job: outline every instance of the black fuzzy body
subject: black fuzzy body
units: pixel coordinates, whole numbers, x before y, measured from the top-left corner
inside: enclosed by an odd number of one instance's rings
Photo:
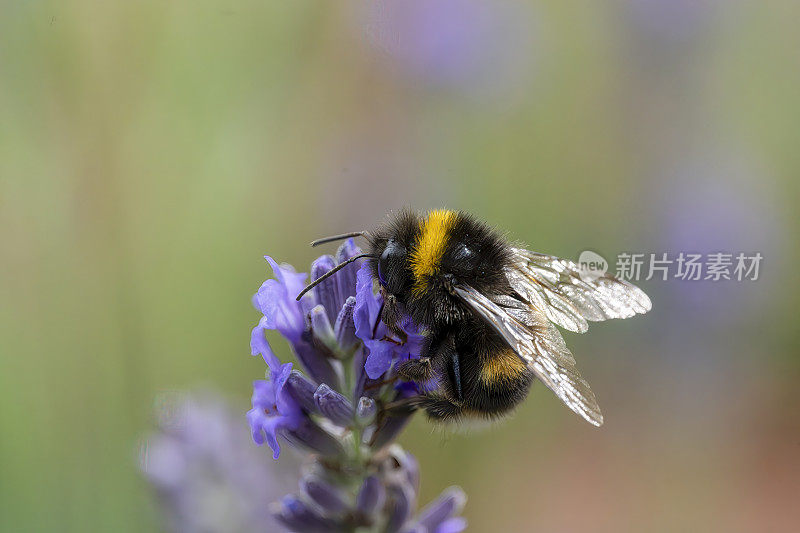
[[[511,258],[510,244],[490,227],[467,214],[454,211],[447,228],[445,242],[435,270],[423,276],[415,274],[412,258],[426,233],[424,229],[427,219],[443,212],[421,215],[411,211],[403,211],[375,230],[368,233],[370,252],[376,259],[370,260],[373,275],[380,283],[385,296],[383,319],[391,328],[402,310],[427,331],[428,341],[420,358],[430,361],[430,369],[439,379],[439,388],[416,401],[432,419],[450,421],[457,420],[465,416],[498,417],[508,412],[527,396],[533,377],[527,368],[521,369],[517,361],[509,358],[509,347],[500,335],[455,294],[453,287],[460,284],[468,285],[490,298],[513,293],[505,274]],[[408,379],[423,381],[428,376],[425,372],[405,374],[401,366],[400,375]],[[504,360],[514,364],[503,365]]]

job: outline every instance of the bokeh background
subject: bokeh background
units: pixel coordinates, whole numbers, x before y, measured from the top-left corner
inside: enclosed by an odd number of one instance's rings
[[[791,531],[800,521],[800,337],[797,323],[800,142],[800,4],[791,0],[619,0],[563,2],[436,0],[322,2],[254,0],[41,1],[0,3],[0,531],[158,531],[160,515],[137,464],[141,439],[153,428],[162,396],[202,387],[222,393],[245,418],[251,381],[264,376],[263,361],[249,355],[249,331],[258,318],[249,298],[269,273],[263,253],[305,268],[316,254],[306,244],[317,236],[369,227],[400,206],[468,209],[539,251],[575,258],[585,248],[612,259],[618,252],[761,252],[764,257],[758,282],[642,281],[655,306],[646,317],[595,325],[587,335],[565,334],[607,417],[603,429],[590,428],[540,386],[514,418],[489,430],[453,435],[416,419],[401,441],[422,461],[422,502],[452,483],[462,485],[470,497],[465,513],[473,531]]]

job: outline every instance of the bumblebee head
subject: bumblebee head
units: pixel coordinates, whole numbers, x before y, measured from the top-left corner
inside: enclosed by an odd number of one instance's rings
[[[503,269],[508,257],[506,242],[491,229],[469,216],[460,212],[441,209],[419,214],[411,210],[403,210],[372,231],[343,234],[314,241],[313,245],[361,235],[368,241],[368,252],[356,258],[367,257],[373,275],[383,290],[402,302],[418,323],[451,323],[469,311],[455,294],[454,287],[458,284],[466,284],[481,292],[496,294],[509,292]],[[338,267],[313,282],[307,289],[337,271]]]
[[[354,257],[339,265],[311,283],[297,296],[298,301],[309,290],[347,264],[358,259],[367,258],[374,278],[378,280],[382,289],[388,293],[394,295],[401,302],[405,301],[412,284],[412,276],[408,263],[408,254],[416,240],[420,225],[419,216],[411,210],[403,210],[373,231],[360,231],[327,237],[313,241],[310,245],[315,246],[352,237],[364,237],[368,243],[368,252]]]

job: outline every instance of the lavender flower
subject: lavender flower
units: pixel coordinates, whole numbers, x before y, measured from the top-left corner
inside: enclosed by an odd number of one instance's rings
[[[169,531],[214,533],[272,531],[281,527],[265,507],[265,503],[279,497],[284,487],[296,484],[295,463],[290,459],[277,462],[255,452],[244,424],[227,403],[216,394],[207,392],[187,394],[177,393],[161,396],[157,407],[159,430],[143,441],[140,451],[140,468],[156,492]]]
[[[415,384],[399,382],[395,374],[398,362],[418,357],[424,337],[408,317],[400,323],[408,339],[401,343],[380,320],[382,296],[375,292],[368,265],[356,261],[315,287],[298,302],[295,298],[305,285],[306,276],[267,257],[275,277],[263,283],[252,301],[263,316],[251,335],[251,353],[262,355],[267,365],[267,379],[254,382],[252,407],[247,416],[256,445],[268,444],[277,460],[282,439],[311,456],[300,480],[300,490],[273,504],[272,513],[289,531],[381,531],[407,533],[456,533],[466,528],[466,522],[458,516],[466,499],[458,487],[447,489],[438,500],[416,514],[419,473],[417,461],[393,441],[411,418],[411,411],[395,407],[420,392]],[[263,334],[266,329],[277,330],[289,343],[305,374],[278,360]],[[315,280],[345,260],[361,252],[350,239],[339,248],[336,257],[322,256],[313,263],[310,271]]]

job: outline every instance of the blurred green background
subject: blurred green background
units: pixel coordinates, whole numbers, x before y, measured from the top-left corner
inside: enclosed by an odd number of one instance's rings
[[[192,0],[119,2],[76,0],[0,3],[0,531],[157,531],[157,510],[137,469],[137,442],[152,426],[154,397],[203,385],[224,391],[245,414],[252,380],[263,377],[264,362],[249,355],[249,331],[258,319],[249,298],[269,273],[263,253],[305,268],[316,255],[306,243],[321,235],[371,227],[393,208],[446,206],[471,211],[536,250],[573,258],[588,248],[612,261],[618,252],[761,252],[764,258],[758,282],[710,282],[642,281],[655,306],[650,315],[594,326],[588,335],[565,335],[604,409],[607,424],[599,431],[580,421],[540,386],[511,421],[468,435],[439,431],[419,418],[401,440],[421,461],[423,503],[449,484],[461,484],[470,497],[465,513],[473,531],[790,531],[800,520],[800,416],[796,388],[800,377],[797,260],[800,87],[800,4],[794,1],[652,0],[482,3],[474,0],[308,2]]]

